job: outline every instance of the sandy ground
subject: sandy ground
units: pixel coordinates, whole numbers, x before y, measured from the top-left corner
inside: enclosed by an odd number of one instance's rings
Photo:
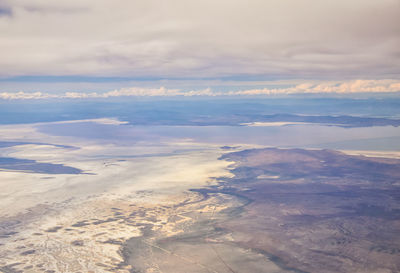
[[[36,160],[40,162],[62,164],[84,170],[83,174],[60,174],[54,175],[0,170],[0,261],[0,270],[8,272],[128,272],[130,266],[121,264],[122,258],[119,252],[122,243],[132,237],[139,236],[143,227],[150,221],[166,228],[167,219],[173,211],[173,205],[199,197],[195,194],[187,191],[192,188],[196,188],[216,182],[214,178],[229,175],[227,168],[231,163],[217,159],[224,153],[218,146],[190,143],[157,143],[138,143],[134,146],[98,143],[93,140],[47,136],[36,131],[34,125],[15,125],[11,126],[0,126],[0,141],[16,141],[45,142],[51,144],[70,145],[74,148],[29,144],[0,148],[0,156]],[[141,213],[145,213],[147,217],[140,217]],[[116,123],[108,120],[100,122]]]

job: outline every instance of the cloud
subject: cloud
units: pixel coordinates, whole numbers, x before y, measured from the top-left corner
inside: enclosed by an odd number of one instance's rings
[[[20,91],[22,92],[4,92],[0,93],[0,98],[3,99],[7,100],[26,99],[40,99],[53,98],[57,98],[57,96],[55,95],[51,95],[46,93],[36,92],[30,93],[24,92]]]
[[[200,90],[195,90],[187,91],[176,89],[168,89],[164,87],[156,88],[140,88],[136,87],[126,88],[101,93],[93,92],[89,93],[81,92],[67,92],[60,94],[54,94],[38,92],[0,92],[0,99],[8,100],[29,99],[87,99],[102,98],[125,97],[168,97],[181,96],[185,97],[206,96],[212,97],[219,96],[244,96],[275,95],[304,94],[313,94],[336,93],[344,94],[359,93],[387,93],[400,92],[400,81],[396,80],[356,80],[354,81],[341,82],[305,83],[298,84],[288,88],[275,88],[253,89],[223,92],[219,91],[213,91],[209,88]]]
[[[304,0],[218,0],[189,1],[179,0],[162,1],[86,0],[52,1],[44,0],[1,0],[0,15],[0,76],[7,77],[22,75],[71,75],[132,77],[190,78],[252,76],[283,78],[330,79],[379,78],[398,78],[400,58],[400,4],[398,0],[344,0],[326,1]]]
[[[262,95],[285,94],[305,94],[312,93],[316,94],[321,93],[341,93],[345,94],[354,93],[365,93],[400,92],[400,81],[392,80],[353,80],[355,81],[339,82],[309,83],[303,83],[289,88],[263,89],[255,89],[240,91],[233,92],[229,92],[229,94],[236,95]]]
[[[93,92],[89,93],[81,92],[66,92],[62,94],[54,94],[39,92],[4,92],[0,93],[0,99],[10,100],[21,99],[51,99],[55,98],[62,99],[80,99],[101,98],[124,97],[143,97],[170,96],[214,96],[219,94],[213,92],[209,89],[200,90],[194,91],[184,91],[176,89],[166,89],[165,87],[161,87],[157,89],[153,88],[141,88],[133,87],[131,88],[124,88],[107,92],[101,93]]]
[[[6,7],[1,7],[0,5],[0,17],[3,16],[12,16],[12,10]]]

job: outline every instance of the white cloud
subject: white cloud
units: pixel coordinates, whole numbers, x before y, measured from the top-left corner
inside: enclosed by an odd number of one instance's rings
[[[199,96],[245,96],[268,95],[302,94],[344,93],[342,94],[357,93],[365,93],[400,92],[400,81],[396,80],[353,80],[355,81],[337,82],[301,83],[288,88],[275,88],[253,89],[223,92],[217,91],[213,91],[209,88],[201,90],[194,90],[188,91],[176,89],[168,89],[164,87],[156,88],[141,88],[135,87],[127,88],[101,93],[94,92],[90,93],[80,92],[67,92],[60,94],[54,94],[38,92],[0,92],[0,99],[10,100],[21,99],[49,99],[53,98],[66,99],[80,99],[101,98],[124,97],[163,97],[184,96],[188,97]]]
[[[255,89],[233,92],[229,92],[230,94],[235,95],[266,95],[281,94],[314,93],[368,93],[391,92],[400,92],[400,81],[396,80],[353,80],[355,81],[339,82],[309,83],[303,83],[289,88],[263,89]]]
[[[56,95],[51,95],[47,93],[37,92],[28,93],[30,92],[24,92],[20,91],[22,92],[4,92],[0,93],[0,98],[3,99],[9,100],[20,99],[38,99],[55,98],[58,96]]]

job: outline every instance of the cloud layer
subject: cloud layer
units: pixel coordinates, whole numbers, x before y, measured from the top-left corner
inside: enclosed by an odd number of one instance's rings
[[[253,89],[236,91],[216,92],[209,89],[187,91],[176,89],[168,89],[164,87],[156,88],[141,88],[137,87],[125,88],[102,93],[92,92],[93,93],[79,92],[67,92],[60,94],[54,94],[39,92],[0,92],[0,99],[10,100],[21,99],[49,99],[53,98],[64,99],[80,99],[101,98],[124,97],[164,97],[183,96],[187,97],[200,96],[244,96],[267,95],[309,94],[340,93],[367,93],[400,92],[400,81],[392,80],[354,80],[356,81],[340,82],[308,83],[299,84],[288,88],[275,88]]]
[[[399,78],[400,49],[400,2],[396,0],[344,0],[326,1],[304,0],[206,0],[198,1],[171,0],[167,1],[81,0],[58,1],[38,0],[1,0],[0,5],[0,77],[9,77],[21,75],[68,75],[145,77],[150,76],[170,78],[233,77],[259,75],[267,77],[324,79],[387,78]]]

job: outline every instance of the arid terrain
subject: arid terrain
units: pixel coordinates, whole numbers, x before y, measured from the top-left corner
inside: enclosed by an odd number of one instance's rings
[[[1,196],[0,219],[0,271],[8,273],[23,272],[147,272],[181,273],[192,272],[400,272],[400,160],[389,156],[398,157],[396,152],[369,152],[380,157],[356,155],[363,151],[350,151],[351,155],[336,151],[320,149],[268,148],[239,144],[232,146],[198,142],[188,139],[149,142],[141,141],[130,142],[129,136],[140,131],[128,126],[122,127],[115,119],[49,124],[58,128],[71,126],[101,130],[107,129],[110,135],[106,139],[71,135],[76,131],[66,130],[67,136],[42,132],[36,128],[44,125],[10,125],[0,127],[4,141],[0,143],[0,182]],[[116,142],[111,141],[116,137],[124,137]],[[46,138],[47,144],[38,141]]]
[[[143,228],[143,236],[131,239],[124,246],[122,251],[126,264],[130,264],[135,272],[399,272],[400,238],[400,205],[399,201],[400,161],[395,159],[373,158],[350,156],[337,152],[325,150],[277,149],[258,149],[226,154],[223,159],[232,161],[234,178],[222,178],[218,185],[192,191],[201,195],[202,199],[182,206],[180,214],[169,217],[177,234],[170,234],[162,228],[156,231],[150,227]]]

